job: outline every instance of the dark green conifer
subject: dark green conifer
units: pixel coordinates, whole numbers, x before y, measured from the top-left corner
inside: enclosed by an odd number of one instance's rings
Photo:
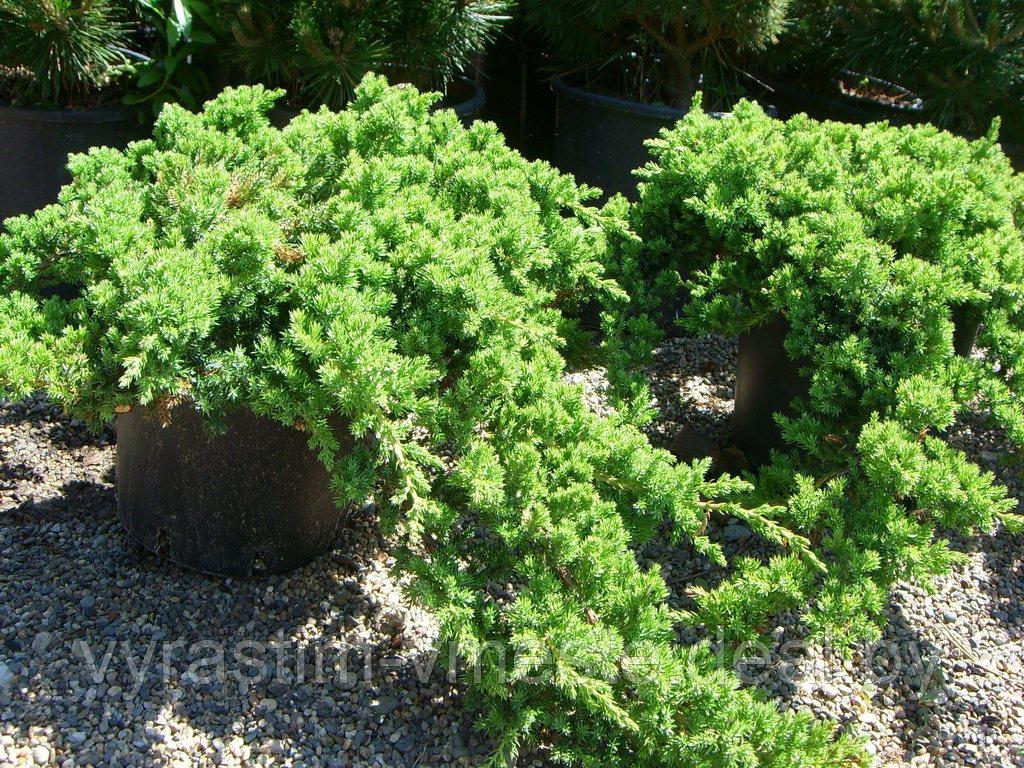
[[[620,419],[597,417],[563,375],[563,340],[581,298],[619,293],[601,269],[609,233],[626,233],[620,202],[603,211],[585,205],[587,194],[545,163],[530,163],[506,147],[493,125],[479,122],[467,130],[450,110],[428,114],[433,98],[368,76],[345,112],[303,113],[281,132],[265,116],[280,94],[257,87],[228,90],[196,115],[174,105],[163,109],[152,140],[72,158],[73,181],[56,205],[10,221],[0,240],[0,379],[18,395],[39,387],[97,427],[127,408],[197,408],[214,428],[225,410],[243,406],[304,431],[332,474],[339,503],[374,494],[401,543],[401,564],[414,575],[412,590],[440,618],[442,642],[455,643],[464,663],[482,670],[472,689],[499,750],[492,764],[503,766],[540,741],[566,764],[597,766],[848,766],[862,763],[859,747],[804,715],[784,714],[739,683],[705,646],[678,647],[661,574],[639,568],[632,549],[670,520],[675,534],[719,562],[723,553],[702,534],[711,509],[722,508],[756,521],[763,515],[727,501],[746,487],[736,479],[705,480],[706,464],[679,465]],[[43,299],[45,285],[57,281],[81,286],[77,300]],[[358,441],[354,453],[339,453],[338,414]]]

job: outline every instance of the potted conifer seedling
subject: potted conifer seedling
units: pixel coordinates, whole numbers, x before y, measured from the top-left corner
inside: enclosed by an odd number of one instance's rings
[[[556,160],[562,169],[608,192],[630,194],[636,189],[632,171],[648,159],[642,142],[682,117],[690,108],[695,94],[701,89],[707,91],[704,106],[727,111],[738,89],[737,72],[731,65],[738,53],[764,50],[781,32],[790,0],[755,0],[751,2],[706,2],[695,0],[667,3],[656,0],[525,0],[525,16],[537,35],[546,41],[556,69],[564,75],[553,84],[558,97]]]
[[[784,79],[777,85],[796,98],[791,106],[816,116],[859,122],[884,119],[899,123],[927,121],[972,138],[986,134],[995,116],[1002,117],[1003,147],[1018,164],[1024,160],[1024,20],[1024,5],[1012,0],[946,0],[936,3],[919,0],[862,0],[833,3],[816,0],[798,0],[793,9],[797,22],[787,32],[769,60],[773,77]],[[786,99],[776,99],[784,107]]]
[[[416,596],[438,615],[441,641],[482,672],[472,682],[484,726],[495,738],[496,760],[508,765],[538,742],[563,760],[630,768],[742,761],[838,768],[865,760],[858,744],[743,689],[705,646],[679,647],[662,575],[639,567],[632,548],[667,528],[719,562],[723,552],[703,534],[711,513],[757,521],[763,512],[730,502],[746,486],[734,479],[705,480],[703,464],[679,465],[622,418],[598,416],[564,375],[563,340],[574,325],[565,311],[590,292],[616,292],[600,268],[609,232],[625,232],[622,206],[587,208],[573,180],[510,151],[491,123],[464,127],[452,110],[429,111],[433,98],[373,76],[357,87],[348,110],[300,114],[281,132],[266,117],[279,93],[256,87],[227,90],[197,114],[168,105],[157,121],[153,140],[76,157],[60,204],[43,210],[0,239],[0,377],[18,395],[39,387],[96,426],[118,418],[119,511],[131,530],[146,537],[140,518],[162,519],[165,549],[172,558],[233,534],[250,567],[276,565],[273,536],[290,539],[306,528],[307,501],[328,494],[340,505],[374,495]],[[232,503],[229,492],[241,477],[261,488],[283,485],[265,498],[245,493],[270,521],[256,531],[193,513],[204,504]],[[234,468],[205,468],[198,458],[222,440],[234,441]],[[42,299],[41,289],[53,278],[79,283],[80,299]],[[326,530],[337,525],[339,511],[314,510]],[[151,469],[142,494],[123,486],[139,479],[140,466]],[[267,463],[275,451],[301,453],[281,466]],[[146,442],[174,442],[157,454]],[[152,460],[180,462],[180,467],[150,466]],[[318,461],[323,477],[302,468]]]
[[[631,223],[646,244],[622,257],[627,290],[640,274],[647,285],[669,284],[688,274],[691,299],[682,311],[689,330],[740,336],[733,438],[760,468],[754,500],[772,500],[780,505],[777,522],[810,538],[830,571],[822,581],[810,570],[773,563],[741,569],[740,582],[701,597],[705,624],[753,610],[760,594],[769,609],[813,605],[810,625],[845,642],[875,635],[889,585],[897,578],[925,579],[944,570],[957,558],[935,534],[939,529],[985,530],[998,519],[1017,527],[1021,521],[1007,513],[1017,505],[1002,486],[943,438],[954,419],[974,402],[991,411],[1016,441],[1024,439],[1021,405],[1024,340],[1024,239],[1019,181],[993,136],[971,142],[928,125],[896,127],[818,122],[801,115],[784,122],[770,118],[756,105],[742,102],[729,120],[714,120],[696,111],[650,145],[657,161],[644,169]],[[969,356],[979,323],[988,359]],[[764,623],[763,613],[741,623],[751,629]],[[785,585],[781,597],[765,584]]]
[[[54,200],[58,189],[67,179],[64,167],[69,153],[83,151],[96,144],[122,145],[143,135],[135,110],[119,104],[130,80],[131,58],[124,52],[132,46],[132,27],[124,4],[107,0],[80,2],[73,0],[1,0],[0,5],[0,205],[0,221],[15,214],[26,213]]]
[[[194,12],[213,22],[213,15],[204,1],[189,0],[0,0],[0,220],[32,211],[55,200],[59,188],[70,179],[65,168],[68,155],[100,144],[119,147],[148,134],[152,109],[169,100],[190,100],[206,87],[205,77],[190,59],[200,45],[213,41],[206,30],[193,29]]]
[[[392,83],[408,83],[422,89],[434,88],[445,94],[444,104],[453,108],[463,119],[473,119],[484,105],[485,93],[477,81],[463,75],[473,56],[484,48],[504,20],[510,4],[504,0],[401,0],[397,2],[328,3],[311,0],[224,0],[220,8],[230,36],[222,56],[225,71],[241,73],[241,82],[284,88],[287,96],[276,117],[283,122],[302,108],[324,105],[335,110],[344,106],[362,76],[371,71],[386,75]],[[231,82],[240,80],[228,74]]]

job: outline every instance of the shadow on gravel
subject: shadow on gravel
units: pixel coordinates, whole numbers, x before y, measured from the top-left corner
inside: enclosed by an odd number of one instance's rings
[[[0,726],[24,744],[46,741],[57,764],[72,756],[77,766],[169,763],[171,747],[191,760],[247,764],[262,754],[272,763],[343,766],[382,755],[387,766],[435,764],[443,749],[467,756],[477,746],[456,717],[425,718],[430,705],[458,696],[430,651],[415,650],[429,644],[407,632],[404,617],[385,611],[365,583],[382,569],[385,556],[367,515],[359,511],[335,552],[288,576],[241,580],[220,579],[188,572],[137,547],[117,523],[111,485],[74,483],[63,488],[60,496],[25,503],[0,516],[0,621],[4,634],[0,657],[14,681],[0,691]]]
[[[27,463],[7,460],[3,453],[3,449],[0,449],[0,462],[4,468],[3,475],[0,479],[0,491],[8,491],[13,490],[17,481],[35,482],[41,479],[41,475]]]
[[[994,534],[953,540],[953,547],[975,556],[970,564],[940,581],[931,597],[918,588],[897,586],[887,611],[887,624],[879,641],[844,653],[809,643],[806,631],[794,614],[783,615],[765,648],[753,648],[735,670],[747,684],[758,686],[786,708],[804,709],[868,736],[878,751],[879,765],[902,764],[923,755],[942,764],[1003,766],[1021,743],[1023,722],[1012,714],[1024,695],[1024,651],[1021,612],[1024,583],[1020,560],[1024,538],[1001,529]]]

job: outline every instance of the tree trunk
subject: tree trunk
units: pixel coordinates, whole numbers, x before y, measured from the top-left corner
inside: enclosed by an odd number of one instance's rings
[[[694,60],[684,53],[666,52],[666,62],[664,83],[663,87],[668,104],[673,107],[686,110],[691,107],[693,98],[696,93],[699,73],[694,65]]]

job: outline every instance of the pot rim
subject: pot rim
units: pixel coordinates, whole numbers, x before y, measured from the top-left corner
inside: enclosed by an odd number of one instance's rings
[[[473,95],[467,99],[459,102],[453,103],[444,108],[453,109],[461,118],[468,118],[473,117],[481,111],[486,103],[486,91],[478,81],[465,75],[457,75],[452,82],[460,82],[469,86],[473,89]]]
[[[139,112],[138,107],[125,105],[107,106],[78,109],[59,107],[18,106],[5,102],[0,102],[0,119],[15,120],[23,122],[48,123],[103,123],[120,122],[137,119]]]
[[[458,75],[452,79],[452,83],[459,82],[469,86],[473,91],[473,95],[469,98],[462,101],[442,106],[440,101],[430,109],[451,109],[464,118],[474,117],[486,104],[486,91],[482,85],[474,79],[464,75]],[[291,119],[306,111],[313,113],[319,111],[322,105],[318,105],[297,107],[287,103],[280,102],[270,109],[270,114],[277,114]]]
[[[634,115],[643,116],[675,121],[685,116],[689,110],[672,107],[652,104],[625,98],[605,95],[598,92],[570,85],[563,78],[555,78],[551,84],[552,90],[560,97],[564,97],[581,103],[611,111],[616,111]]]
[[[865,73],[861,73],[850,70],[840,70],[837,75],[865,79],[872,83],[887,87],[896,90],[899,94],[914,98],[913,102],[908,104],[896,103],[887,104],[876,99],[843,90],[842,84],[837,77],[836,81],[840,97],[851,101],[857,104],[862,104],[873,108],[888,109],[912,114],[923,113],[924,107],[924,99],[898,83]]]
[[[685,117],[690,110],[660,105],[656,105],[625,98],[610,96],[586,89],[570,85],[561,78],[557,78],[552,81],[552,90],[559,96],[567,98],[592,106],[611,111],[617,111],[632,115],[668,120],[674,122]],[[709,111],[709,115],[719,118],[729,116],[731,112]]]

